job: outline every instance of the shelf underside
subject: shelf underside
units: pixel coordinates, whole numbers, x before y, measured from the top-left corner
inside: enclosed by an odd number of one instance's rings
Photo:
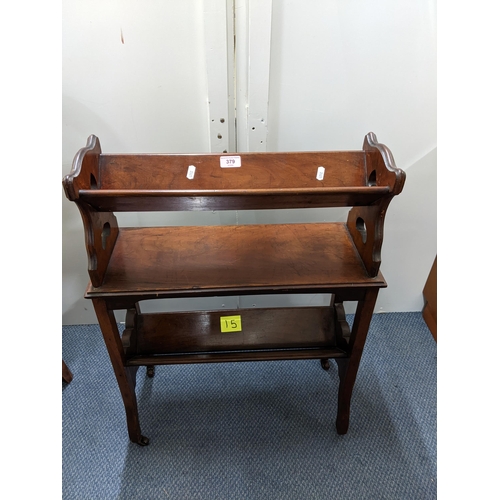
[[[327,293],[337,287],[352,288],[385,287],[386,283],[380,274],[373,279],[368,276],[344,223],[301,224],[182,227],[125,228],[120,230],[102,285],[98,287],[89,286],[86,298],[137,294],[147,298],[175,296],[217,295],[247,293],[299,292],[304,289]]]
[[[304,359],[346,357],[346,352],[337,346],[333,313],[333,309],[329,307],[292,308],[227,310],[204,312],[143,314],[137,315],[137,326],[130,346],[127,352],[127,365],[166,364],[202,362],[274,360],[279,359]],[[236,316],[241,317],[241,331],[221,332],[221,317]]]
[[[367,206],[374,203],[389,194],[389,186],[370,186],[356,187],[286,188],[278,190],[248,190],[244,189],[222,190],[199,190],[195,189],[182,191],[166,190],[107,190],[103,189],[89,190],[80,190],[80,201],[85,202],[99,211],[121,212],[168,211],[246,210],[339,207]]]

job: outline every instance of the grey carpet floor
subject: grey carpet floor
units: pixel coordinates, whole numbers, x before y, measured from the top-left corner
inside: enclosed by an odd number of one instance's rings
[[[99,329],[96,325],[63,326],[63,358],[74,374],[73,381],[62,389],[62,493],[65,500],[108,499],[372,499],[436,499],[436,345],[419,313],[390,313],[374,315],[353,394],[349,433],[340,437],[335,430],[336,402],[338,378],[334,362],[327,373],[317,360],[186,365],[157,367],[154,379],[147,379],[144,366],[139,369],[136,390],[143,434],[150,438],[150,446],[142,447],[129,443],[123,405]]]

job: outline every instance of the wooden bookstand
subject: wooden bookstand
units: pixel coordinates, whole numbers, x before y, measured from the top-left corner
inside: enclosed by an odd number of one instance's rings
[[[90,135],[87,145],[76,154],[71,173],[62,180],[67,198],[77,204],[83,220],[90,280],[85,296],[92,300],[125,405],[129,436],[132,442],[145,446],[150,441],[141,434],[135,390],[136,373],[139,366],[148,366],[147,374],[153,377],[155,365],[190,363],[295,359],[320,359],[323,368],[328,369],[330,357],[337,362],[340,380],[336,426],[338,434],[348,431],[351,395],[379,289],[388,285],[379,271],[385,214],[392,197],[401,193],[406,174],[395,166],[391,152],[370,133],[360,151],[333,152],[260,153],[180,155],[168,154],[102,154],[98,138]],[[224,226],[119,228],[113,211],[159,211],[276,209],[352,206],[345,223],[312,223]],[[140,301],[163,298],[226,296],[282,293],[331,293],[331,306],[142,314],[139,305]],[[352,331],[345,319],[343,301],[358,301]],[[114,312],[121,309],[127,310],[125,330],[120,338]],[[221,168],[232,162],[240,167]]]

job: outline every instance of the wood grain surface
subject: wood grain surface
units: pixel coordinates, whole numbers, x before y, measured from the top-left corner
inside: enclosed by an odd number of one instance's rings
[[[332,287],[336,285],[367,286],[386,286],[383,277],[369,278],[343,223],[316,223],[309,224],[246,225],[234,226],[123,228],[120,232],[102,286],[88,289],[88,296],[104,293],[191,290],[211,290],[252,288],[257,291],[276,286],[295,288],[314,286]]]

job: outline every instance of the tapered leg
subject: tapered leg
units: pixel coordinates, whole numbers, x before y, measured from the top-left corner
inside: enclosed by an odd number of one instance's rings
[[[338,399],[338,408],[336,424],[337,434],[346,434],[349,426],[350,406],[352,394],[364,346],[369,328],[379,289],[369,290],[365,294],[364,300],[358,302],[352,330],[350,337],[349,346],[350,357],[335,359],[338,365],[340,381]]]
[[[137,401],[135,391],[135,384],[137,367],[126,367],[123,347],[118,330],[113,310],[108,310],[104,299],[92,298],[94,307],[104,340],[108,351],[125,407],[129,437],[131,441],[140,445],[145,445],[149,444],[149,438],[142,436],[139,422]]]

